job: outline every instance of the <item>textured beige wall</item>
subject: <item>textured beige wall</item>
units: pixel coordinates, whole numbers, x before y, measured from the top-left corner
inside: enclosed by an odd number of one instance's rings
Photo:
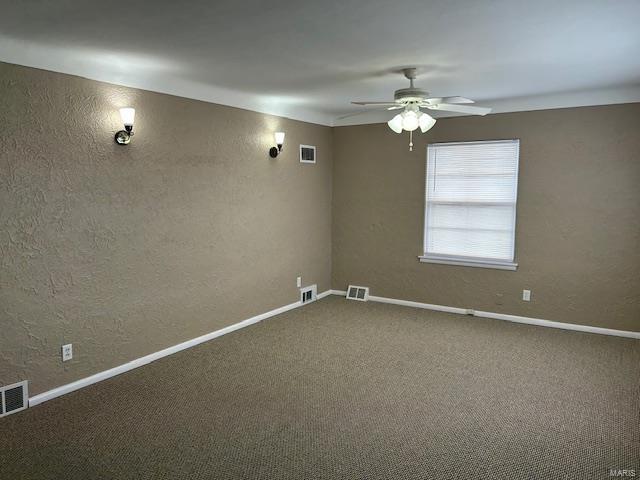
[[[618,105],[493,115],[482,118],[473,117],[441,119],[427,135],[415,135],[414,153],[407,152],[408,134],[396,135],[384,124],[335,128],[334,133],[333,265],[333,288],[343,289],[350,283],[370,286],[375,295],[640,332],[640,104]],[[517,272],[420,263],[417,258],[422,252],[426,143],[519,138],[521,142],[516,242],[516,261],[520,264]],[[521,301],[521,290],[532,289],[532,302]]]
[[[29,378],[33,395],[297,300],[296,275],[302,275],[304,284],[318,283],[319,292],[330,288],[332,132],[329,128],[171,96],[131,89],[29,68],[0,63],[0,385]],[[127,148],[114,144],[113,135],[121,126],[117,108],[129,105],[137,107],[135,137]],[[299,164],[297,147],[300,143],[317,145],[318,165]],[[286,131],[285,150],[276,160],[268,158],[275,130]],[[61,363],[60,345],[70,342],[74,344],[74,360]]]
[[[330,288],[333,240],[333,288],[343,288],[350,282],[371,285],[372,294],[629,330],[640,331],[640,104],[440,120],[430,134],[417,136],[415,152],[407,152],[407,135],[396,136],[383,125],[329,128],[231,108],[0,63],[0,385],[29,378],[33,395],[297,300],[295,277],[302,274],[305,284],[317,283],[320,291]],[[423,264],[415,258],[421,253],[425,148],[427,142],[489,139],[521,138],[521,154],[517,238],[518,272]],[[129,147],[116,146],[112,136],[120,127],[118,107],[132,104],[137,108],[136,133]],[[298,164],[297,144],[317,144],[319,160],[316,166]],[[285,151],[277,160],[267,157],[274,130],[286,131]],[[74,360],[60,362],[60,345],[74,343]],[[520,301],[522,287],[534,290],[531,304]]]

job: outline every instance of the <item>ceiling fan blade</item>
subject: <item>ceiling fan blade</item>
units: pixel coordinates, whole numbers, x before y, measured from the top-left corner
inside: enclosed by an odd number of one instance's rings
[[[443,97],[440,103],[455,104],[463,104],[476,103],[472,100],[464,97],[456,96],[452,96],[450,97]]]
[[[434,97],[426,98],[423,103],[430,105],[445,103],[450,104],[463,104],[476,103],[472,100],[467,98],[456,96],[450,97]]]
[[[464,113],[476,115],[485,115],[491,112],[492,109],[488,107],[483,107],[455,104],[440,103],[433,105],[423,105],[421,106],[432,110],[447,111],[460,113]]]
[[[357,105],[386,105],[388,106],[397,105],[397,102],[393,101],[353,101],[350,103]]]
[[[405,105],[396,105],[391,107],[390,107],[385,110],[387,110],[392,111],[390,110],[395,110],[405,108]]]
[[[378,108],[374,109],[362,110],[360,111],[344,115],[337,117],[338,121],[339,120],[351,117],[365,114],[371,112],[385,111],[388,109],[386,108]]]

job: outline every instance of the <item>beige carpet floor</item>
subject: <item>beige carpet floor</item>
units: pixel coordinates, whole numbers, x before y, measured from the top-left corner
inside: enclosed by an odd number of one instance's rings
[[[552,329],[374,303],[347,302],[344,298],[330,297],[41,405],[0,420],[0,478],[5,479],[359,479],[608,479],[611,468],[640,470],[640,341]]]

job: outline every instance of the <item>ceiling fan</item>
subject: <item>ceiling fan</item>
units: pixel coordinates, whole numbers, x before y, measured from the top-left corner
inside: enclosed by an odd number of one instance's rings
[[[388,111],[403,109],[404,111],[394,116],[387,124],[395,133],[400,133],[404,130],[410,132],[409,150],[412,151],[413,144],[412,139],[413,131],[419,128],[423,134],[435,125],[436,120],[420,109],[425,109],[437,111],[445,111],[478,115],[485,115],[491,112],[491,108],[468,105],[475,102],[467,98],[457,96],[441,97],[429,97],[429,92],[414,86],[414,81],[417,75],[417,68],[405,68],[401,70],[410,83],[409,87],[396,90],[393,101],[352,101],[351,103],[357,105],[375,105],[383,107]],[[356,115],[366,112],[357,112]],[[353,114],[339,118],[345,118]]]

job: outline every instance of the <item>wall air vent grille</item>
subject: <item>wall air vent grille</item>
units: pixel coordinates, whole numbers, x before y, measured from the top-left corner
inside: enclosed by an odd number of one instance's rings
[[[310,286],[301,288],[300,291],[301,295],[300,302],[303,304],[312,302],[317,299],[317,285],[312,285]]]
[[[0,387],[0,417],[14,413],[26,409],[28,406],[28,382],[26,381],[21,382],[10,385],[4,387]]]
[[[350,300],[364,301],[368,301],[369,293],[369,287],[365,287],[352,285],[349,285],[346,298]]]
[[[300,145],[300,163],[316,163],[316,147],[308,145]]]

